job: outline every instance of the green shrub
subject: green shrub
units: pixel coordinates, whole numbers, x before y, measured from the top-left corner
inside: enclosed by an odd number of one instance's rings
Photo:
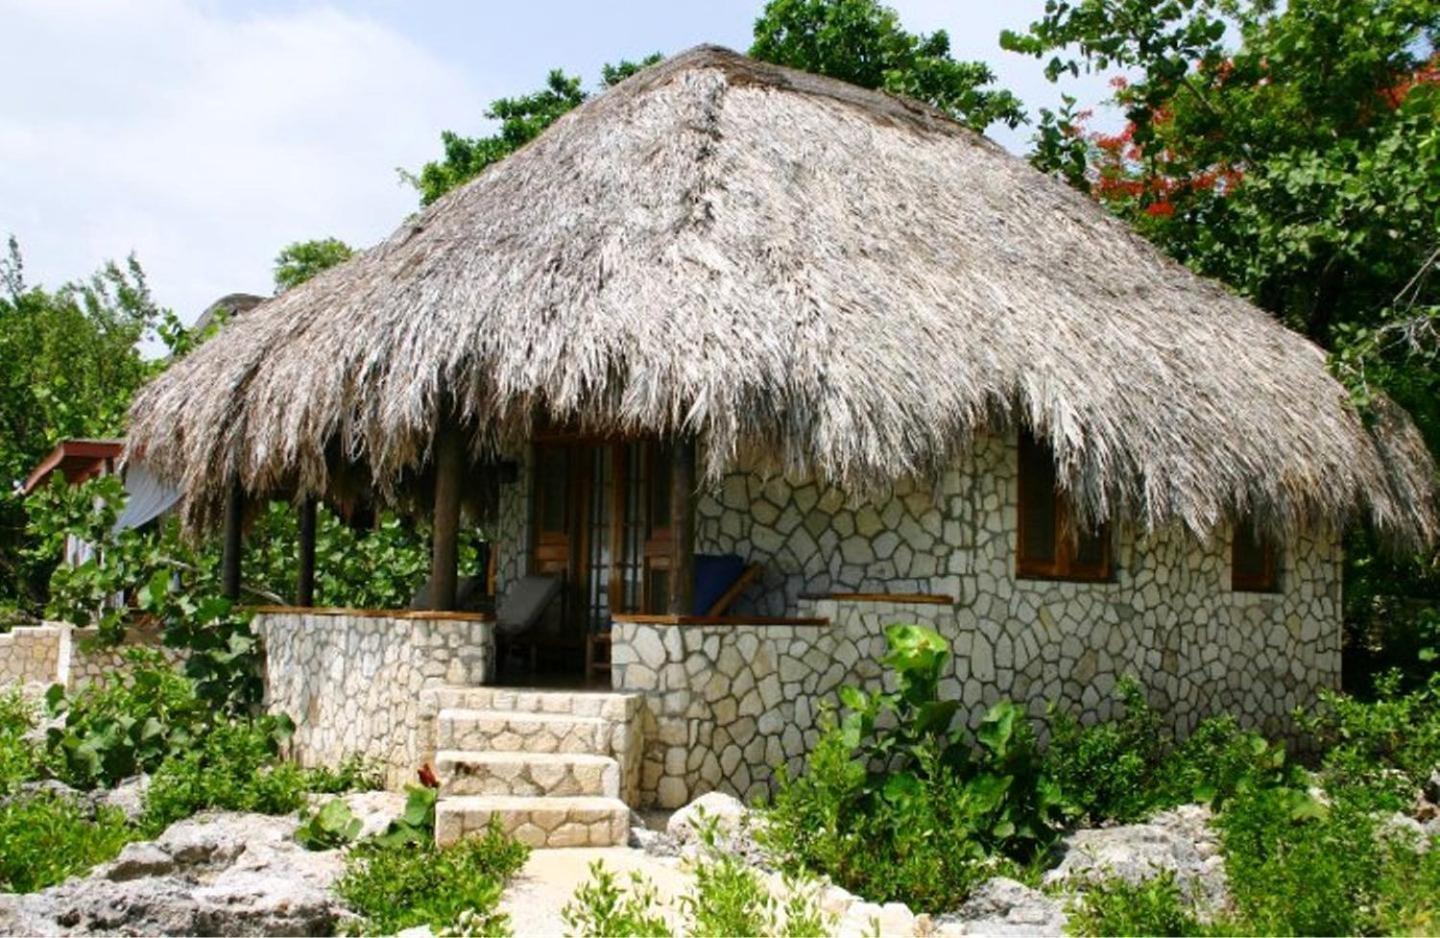
[[[1134,884],[1117,877],[1087,884],[1085,891],[1068,908],[1067,930],[1070,934],[1093,936],[1148,936],[1153,935],[1186,936],[1203,934],[1205,930],[1182,895],[1171,870]]]
[[[333,799],[314,812],[302,811],[300,822],[295,835],[296,841],[309,850],[324,850],[335,849],[354,841],[362,829],[362,823],[353,813],[345,802],[339,799]]]
[[[1232,715],[1227,714],[1203,720],[1186,740],[1166,755],[1158,768],[1150,799],[1153,807],[1169,807],[1192,802],[1208,803],[1217,810],[1237,795],[1263,788],[1300,785],[1298,768],[1287,761],[1284,745],[1271,743],[1255,732],[1242,730]]]
[[[590,879],[579,887],[561,913],[570,934],[584,938],[601,935],[605,938],[668,938],[674,933],[661,909],[656,888],[642,874],[632,871],[628,888],[619,884],[614,874],[600,860],[590,863]]]
[[[384,768],[380,760],[359,754],[354,754],[344,759],[336,767],[320,766],[305,770],[306,786],[313,793],[338,794],[354,791],[376,791],[384,788]]]
[[[1324,753],[1320,773],[1328,790],[1349,790],[1356,797],[1364,797],[1373,808],[1391,810],[1407,807],[1416,789],[1440,763],[1440,674],[1432,675],[1426,685],[1409,693],[1400,693],[1400,675],[1392,673],[1377,680],[1375,701],[1363,701],[1342,694],[1322,692],[1321,705],[1314,714],[1301,717],[1301,723]]]
[[[841,688],[845,719],[828,727],[797,778],[781,770],[762,838],[790,869],[824,873],[844,887],[877,901],[902,900],[921,910],[946,909],[963,899],[979,878],[995,873],[989,858],[998,855],[1026,862],[1052,841],[1061,815],[1058,793],[1045,777],[1030,726],[1015,705],[1003,701],[991,709],[972,738],[953,727],[958,702],[938,698],[938,681],[949,651],[943,638],[926,628],[901,625],[886,629],[890,651],[884,662],[896,673],[896,692],[868,694],[853,687]]]
[[[355,845],[347,856],[345,873],[335,887],[338,894],[364,919],[363,931],[370,934],[390,934],[422,924],[437,929],[456,923],[463,911],[470,910],[470,929],[488,933],[502,933],[508,928],[504,916],[496,911],[506,882],[525,862],[529,850],[492,825],[484,836],[468,838],[441,850],[424,843],[416,845],[375,840]]]
[[[190,750],[166,760],[154,774],[147,795],[143,826],[150,831],[156,831],[206,808],[278,814],[295,812],[305,804],[306,775],[292,763],[276,761],[278,746],[288,727],[272,717],[253,720],[217,724]]]
[[[1117,682],[1115,694],[1123,710],[1119,718],[1083,728],[1070,714],[1051,708],[1051,739],[1045,755],[1045,771],[1058,785],[1068,805],[1082,817],[1093,822],[1109,819],[1128,821],[1143,815],[1152,805],[1154,777],[1163,756],[1164,738],[1158,717],[1149,706],[1142,687],[1129,675]]]
[[[1392,841],[1386,844],[1382,854],[1382,867],[1376,883],[1375,924],[1377,933],[1407,935],[1440,935],[1440,837],[1431,838],[1428,851],[1417,852],[1417,844]]]
[[[15,791],[21,783],[35,778],[41,774],[43,767],[37,746],[25,737],[35,726],[36,709],[34,704],[22,695],[17,688],[0,693],[0,798]]]
[[[113,858],[136,835],[119,809],[101,807],[91,815],[88,807],[72,799],[48,793],[10,798],[0,804],[0,891],[26,893],[52,886]]]
[[[45,699],[50,716],[64,716],[64,727],[52,727],[47,733],[48,760],[56,776],[76,788],[110,787],[136,773],[154,771],[166,758],[187,748],[204,729],[212,715],[209,707],[197,696],[194,684],[167,664],[156,651],[132,648],[124,654],[131,667],[108,674],[104,680],[86,686],[71,699],[60,685],[52,686]]]

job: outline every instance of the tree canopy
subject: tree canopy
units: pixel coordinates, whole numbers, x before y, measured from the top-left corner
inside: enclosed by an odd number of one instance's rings
[[[277,294],[303,283],[322,271],[348,260],[354,253],[353,249],[340,239],[332,238],[315,239],[293,243],[282,249],[275,259],[273,275]]]
[[[755,58],[827,76],[868,88],[879,89],[929,103],[980,132],[997,121],[1013,128],[1026,120],[1020,102],[1010,91],[993,87],[996,77],[987,64],[975,61],[957,61],[951,54],[948,34],[942,29],[929,34],[906,32],[895,10],[875,0],[770,0],[754,25],[754,40],[748,54]]]

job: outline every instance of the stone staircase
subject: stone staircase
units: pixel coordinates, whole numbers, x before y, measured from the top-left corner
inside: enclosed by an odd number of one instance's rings
[[[436,813],[436,841],[442,846],[484,831],[494,817],[503,829],[531,847],[610,846],[628,841],[630,806],[637,797],[642,748],[640,695],[581,691],[548,691],[490,687],[435,687],[421,691],[422,747],[441,784]]]

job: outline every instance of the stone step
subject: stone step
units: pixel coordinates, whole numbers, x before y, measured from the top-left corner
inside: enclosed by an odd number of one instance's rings
[[[628,720],[637,715],[643,703],[643,694],[592,691],[563,691],[497,687],[442,686],[421,689],[422,711],[428,704],[428,712],[435,713],[445,709],[466,709],[596,716],[618,721]]]
[[[628,743],[629,725],[597,716],[454,708],[446,708],[439,712],[436,720],[434,745],[437,752],[445,750],[490,751],[540,753],[583,753],[608,756],[624,751]]]
[[[611,757],[584,753],[557,753],[444,750],[437,753],[434,767],[441,783],[441,795],[584,796],[622,797],[620,763]]]
[[[442,797],[436,807],[436,844],[443,847],[456,842],[466,836],[483,835],[492,818],[497,819],[501,829],[531,847],[619,846],[628,843],[630,810],[623,801],[613,798],[588,796],[572,797],[540,797],[473,795]]]

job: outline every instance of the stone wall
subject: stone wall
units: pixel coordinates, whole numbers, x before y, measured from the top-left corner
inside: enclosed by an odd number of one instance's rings
[[[266,705],[270,712],[287,714],[297,723],[291,752],[304,766],[333,765],[355,753],[382,761],[391,787],[412,781],[424,749],[420,694],[422,688],[445,685],[482,685],[492,677],[495,658],[493,624],[476,616],[462,614],[294,609],[257,614],[254,626],[264,642],[266,658]]]
[[[134,647],[156,648],[170,665],[178,666],[184,663],[183,651],[163,647],[158,629],[138,626],[127,629],[124,643],[119,646],[101,646],[96,642],[97,630],[93,628],[77,628],[66,623],[49,622],[34,626],[22,626],[0,635],[0,685],[18,684],[42,690],[56,683],[64,684],[70,691],[131,667],[125,652]]]
[[[41,685],[46,687],[61,680],[61,660],[69,654],[69,627],[61,624],[47,623],[33,626],[20,626],[0,635],[0,685]]]
[[[954,655],[941,693],[962,701],[962,714],[972,727],[1001,696],[1023,703],[1037,720],[1054,700],[1088,722],[1111,716],[1115,680],[1128,672],[1142,680],[1154,705],[1177,732],[1185,734],[1205,715],[1225,711],[1272,735],[1287,734],[1293,709],[1313,704],[1319,688],[1338,687],[1340,671],[1340,550],[1338,536],[1321,530],[1298,538],[1281,551],[1281,591],[1270,595],[1230,590],[1228,527],[1204,544],[1179,529],[1142,533],[1127,524],[1116,526],[1112,582],[1082,583],[1021,579],[1015,576],[1017,467],[1014,441],[982,438],[971,455],[944,477],[937,491],[900,489],[881,507],[811,500],[806,488],[745,479],[746,498],[755,484],[766,490],[744,523],[739,484],[732,477],[708,509],[702,537],[717,537],[753,559],[766,552],[779,574],[756,599],[758,611],[827,615],[830,626],[684,626],[616,624],[612,686],[650,695],[650,726],[641,797],[674,806],[712,787],[751,797],[766,788],[773,764],[796,761],[814,740],[815,715],[843,680],[878,684],[884,625],[899,621],[928,623],[949,639]],[[952,606],[803,600],[799,591],[824,591],[808,578],[828,575],[830,591],[947,593],[957,599]],[[934,559],[891,581],[880,557],[892,560],[907,541],[890,542],[887,533],[915,537],[917,526],[928,537],[904,559],[925,555]],[[832,519],[850,517],[854,524],[821,529],[813,554],[796,534],[817,509]]]

